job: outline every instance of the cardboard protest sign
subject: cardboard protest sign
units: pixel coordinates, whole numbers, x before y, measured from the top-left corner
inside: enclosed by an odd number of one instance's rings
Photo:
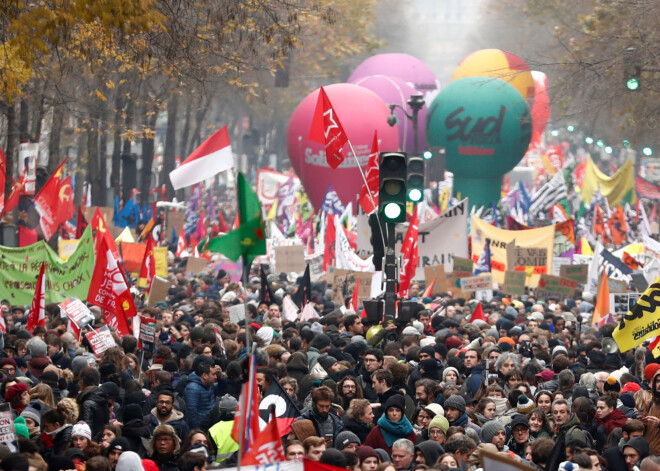
[[[117,345],[108,327],[104,326],[87,333],[85,335],[93,350],[97,357],[101,357],[106,350]]]
[[[559,277],[571,279],[576,281],[580,284],[584,284],[587,283],[588,273],[589,268],[588,264],[581,264],[577,265],[562,265],[560,268],[560,272]]]
[[[187,258],[186,273],[192,273],[196,275],[199,273],[204,271],[207,267],[209,262],[203,258],[191,256]]]
[[[459,257],[454,257],[453,262],[452,271],[456,276],[460,278],[472,275],[473,269],[473,262],[471,259]]]
[[[292,245],[290,246],[278,246],[274,248],[276,264],[275,271],[279,273],[304,272],[306,265],[304,257],[304,245]]]
[[[78,245],[79,239],[73,239],[67,240],[63,239],[58,241],[58,255],[60,259],[64,261],[68,260],[70,256],[74,253]]]
[[[152,282],[148,297],[148,306],[153,307],[156,303],[161,301],[165,301],[167,297],[170,284],[166,279],[159,276],[155,276]]]
[[[546,274],[542,274],[538,285],[535,291],[536,297],[542,299],[547,299],[547,298],[560,300],[569,297],[575,290],[578,284],[578,282],[574,280],[554,276]]]
[[[181,229],[181,226],[185,224],[185,211],[166,211],[166,223],[168,230],[169,234],[171,235],[173,227],[175,229],[178,235]]]
[[[332,292],[332,300],[343,306],[345,297],[351,297],[354,292],[358,278],[360,281],[358,292],[358,297],[360,301],[364,299],[369,299],[371,295],[371,282],[373,274],[368,272],[356,272],[336,269],[334,278]]]
[[[86,325],[94,322],[95,317],[83,302],[76,298],[70,298],[59,304],[61,309],[76,326],[79,329]]]
[[[449,289],[445,272],[443,265],[436,265],[424,267],[424,278],[426,287],[430,286],[435,279],[434,291],[445,291]]]
[[[140,345],[143,350],[149,351],[153,351],[155,343],[155,337],[157,324],[156,319],[140,316],[140,326],[139,337]]]
[[[522,271],[515,271],[507,270],[505,273],[505,280],[502,289],[506,294],[517,295],[521,295],[525,294],[525,285],[526,273]]]
[[[239,323],[241,321],[245,320],[246,316],[245,305],[241,303],[239,304],[233,305],[229,307],[229,313],[230,321],[235,323]]]
[[[471,292],[485,290],[492,290],[493,286],[492,275],[491,273],[482,273],[482,274],[475,276],[460,278],[460,287],[461,291],[466,292]]]
[[[608,288],[610,293],[625,293],[628,291],[627,284],[625,281],[618,280],[610,278],[608,278]]]

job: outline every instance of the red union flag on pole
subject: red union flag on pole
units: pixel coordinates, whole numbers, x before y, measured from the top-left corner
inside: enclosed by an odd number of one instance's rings
[[[45,270],[46,264],[42,263],[37,280],[35,294],[30,309],[26,330],[32,335],[37,326],[45,327],[45,299],[46,287]]]
[[[175,257],[180,258],[187,247],[185,236],[184,225],[182,225],[179,234],[177,243],[177,247]]]
[[[138,281],[138,286],[145,288],[147,293],[149,292],[155,273],[154,239],[149,236],[146,248]]]
[[[403,261],[403,265],[400,272],[400,278],[399,297],[407,297],[411,282],[415,274],[418,263],[418,238],[419,232],[418,207],[416,205],[403,242],[401,250]]]
[[[308,137],[310,141],[321,143],[325,145],[326,161],[331,168],[336,169],[344,160],[343,147],[348,141],[346,134],[332,105],[323,87],[321,87],[319,93],[311,127],[310,132]]]
[[[185,161],[181,164],[169,174],[172,185],[175,190],[190,186],[212,177],[218,173],[233,168],[234,162],[227,125],[213,134],[188,156]]]
[[[62,184],[62,178],[63,166],[66,161],[66,157],[43,186],[34,198],[33,202],[36,209],[40,216],[40,224],[45,240],[49,240],[57,232],[57,228],[61,222],[59,210],[60,202],[60,192]]]
[[[369,160],[365,176],[367,182],[362,186],[359,198],[359,203],[366,214],[370,214],[378,207],[379,199],[379,148],[377,131],[375,131]],[[371,199],[369,196],[371,193]]]

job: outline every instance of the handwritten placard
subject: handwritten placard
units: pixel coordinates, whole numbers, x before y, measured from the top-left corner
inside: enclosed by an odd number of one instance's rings
[[[589,265],[585,264],[581,264],[577,265],[561,265],[560,270],[559,277],[566,278],[574,280],[581,284],[587,283]]]
[[[505,271],[505,281],[503,287],[503,291],[507,294],[517,295],[521,295],[525,294],[525,286],[526,272],[522,271]]]
[[[482,274],[475,276],[460,278],[460,285],[461,291],[466,292],[471,292],[485,290],[492,290],[493,285],[492,282],[492,277],[491,273],[482,273]]]

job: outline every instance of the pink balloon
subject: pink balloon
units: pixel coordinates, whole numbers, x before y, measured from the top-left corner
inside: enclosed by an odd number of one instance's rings
[[[312,204],[317,210],[321,207],[328,183],[332,184],[342,202],[346,204],[353,202],[355,209],[356,201],[363,183],[355,158],[347,143],[344,147],[345,161],[336,169],[332,169],[326,162],[324,144],[309,141],[308,137],[318,97],[319,90],[315,90],[302,100],[291,116],[287,132],[287,147],[290,160],[308,195]],[[380,97],[371,91],[357,85],[342,83],[323,87],[352,145],[364,171],[366,170],[375,129],[380,141],[380,151],[395,151],[398,147],[398,126],[391,127],[386,123],[390,110]]]
[[[530,148],[536,146],[540,142],[541,136],[547,126],[550,119],[551,108],[548,93],[548,78],[544,73],[537,71],[532,71],[532,76],[534,80],[535,84],[534,102],[531,109],[532,123],[532,136],[530,144]]]
[[[440,89],[440,84],[434,73],[420,60],[411,55],[400,53],[377,54],[368,58],[359,65],[349,77],[348,82],[355,83],[356,79],[374,75],[382,75],[399,78],[407,82],[418,91],[424,94],[435,93]]]
[[[396,104],[402,106],[410,116],[412,114],[412,110],[407,103],[410,96],[419,92],[403,80],[395,77],[390,77],[382,75],[375,75],[357,79],[351,83],[364,87],[372,91],[382,98],[385,103],[389,104]],[[410,153],[414,152],[414,132],[412,120],[406,117],[401,109],[395,108],[395,115],[397,116],[399,125],[399,147],[402,151]],[[418,147],[419,153],[422,153],[426,147],[426,136],[425,132],[427,107],[425,104],[418,114]]]

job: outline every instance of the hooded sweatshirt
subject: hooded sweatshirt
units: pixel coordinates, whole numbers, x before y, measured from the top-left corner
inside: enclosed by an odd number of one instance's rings
[[[649,444],[649,453],[655,456],[660,455],[660,426],[653,422],[645,423],[645,432],[644,436],[647,440]],[[650,383],[653,394],[653,400],[648,411],[643,411],[645,415],[654,416],[660,418],[660,393],[656,391],[656,383],[660,381],[660,369],[655,372],[655,373]]]
[[[115,470],[118,471],[144,471],[141,460],[138,454],[134,452],[128,451],[124,451],[120,456],[117,463]]]

